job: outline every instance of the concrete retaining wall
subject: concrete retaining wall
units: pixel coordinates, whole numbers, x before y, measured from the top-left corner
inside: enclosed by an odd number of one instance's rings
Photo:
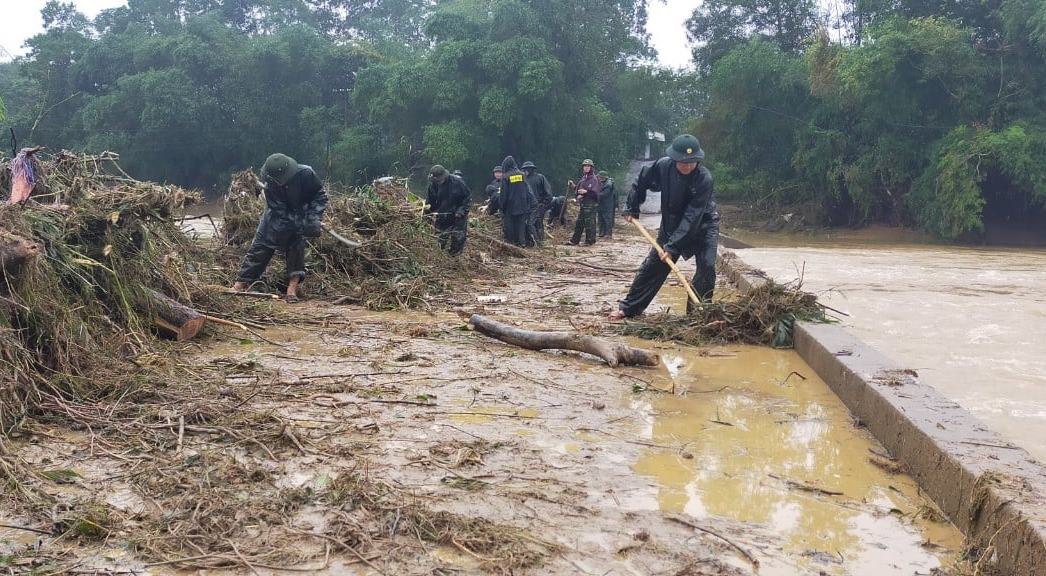
[[[1046,468],[1023,450],[996,434],[960,406],[919,381],[917,373],[895,363],[836,324],[798,323],[795,333],[795,350],[844,402],[853,414],[894,456],[904,463],[923,490],[967,537],[968,546],[989,553],[981,568],[993,563],[1004,573],[1015,576],[1046,576]],[[753,290],[766,282],[765,275],[745,265],[735,252],[720,250],[719,269],[743,291]]]

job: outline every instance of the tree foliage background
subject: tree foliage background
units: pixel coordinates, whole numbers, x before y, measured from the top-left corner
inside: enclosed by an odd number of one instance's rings
[[[92,151],[108,149],[121,153],[126,169],[141,177],[203,187],[218,184],[229,172],[260,164],[269,152],[285,151],[335,180],[359,183],[387,174],[423,174],[433,162],[464,170],[475,189],[488,182],[490,168],[509,154],[535,162],[559,182],[574,174],[583,157],[592,157],[603,167],[619,167],[645,140],[646,130],[677,131],[696,113],[700,98],[689,75],[654,69],[645,29],[645,1],[626,0],[130,0],[125,7],[103,11],[92,21],[77,12],[72,2],[51,0],[42,11],[46,31],[28,40],[29,55],[0,67],[0,93],[7,103],[8,119],[23,142]]]
[[[824,13],[809,0],[706,0],[687,23],[696,60],[708,81],[708,109],[691,127],[704,136],[717,165],[717,180],[724,195],[766,207],[802,204],[817,212],[830,223],[855,225],[873,221],[913,224],[947,239],[974,238],[983,231],[986,218],[1025,219],[1042,228],[1046,221],[1046,4],[1040,0],[845,0],[835,14]]]
[[[68,1],[50,0],[41,12],[46,31],[27,41],[28,55],[0,66],[0,98],[7,106],[2,128],[13,127],[24,145],[119,152],[127,168],[142,177],[201,187],[220,185],[230,172],[258,164],[277,149],[310,163],[328,178],[357,184],[385,174],[422,176],[433,162],[463,170],[475,189],[490,179],[488,170],[508,154],[536,162],[557,184],[574,175],[581,158],[593,157],[601,168],[619,168],[643,145],[648,129],[672,135],[691,129],[705,142],[721,196],[766,210],[799,206],[830,224],[898,223],[917,226],[949,239],[976,237],[990,218],[1046,219],[1046,2],[1032,0],[705,0],[686,21],[694,52],[694,72],[668,71],[652,66],[644,0],[138,0],[87,19]]]

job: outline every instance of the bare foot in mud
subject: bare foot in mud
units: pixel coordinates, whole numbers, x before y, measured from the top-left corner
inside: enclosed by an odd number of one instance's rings
[[[625,316],[624,312],[620,310],[615,310],[608,315],[608,320],[615,322],[624,320]]]

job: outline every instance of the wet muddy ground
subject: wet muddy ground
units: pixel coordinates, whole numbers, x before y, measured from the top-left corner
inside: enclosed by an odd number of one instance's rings
[[[218,456],[263,468],[275,494],[292,490],[320,493],[349,468],[429,508],[518,528],[545,555],[537,565],[512,571],[530,574],[841,574],[893,575],[927,574],[953,563],[962,539],[865,431],[854,426],[844,406],[793,352],[738,346],[702,348],[634,341],[663,355],[662,367],[612,369],[590,356],[516,349],[467,330],[460,312],[477,312],[525,327],[606,333],[603,317],[625,291],[645,250],[637,238],[624,235],[592,248],[555,247],[558,264],[550,266],[517,261],[501,265],[501,280],[478,280],[434,313],[379,313],[309,301],[297,309],[317,321],[265,330],[265,341],[230,333],[184,350],[194,364],[226,366],[227,395],[280,418],[297,447],[266,460],[242,445],[215,447],[193,434],[171,447],[187,460]],[[128,482],[138,464],[134,456],[107,451],[88,430],[71,431],[55,424],[36,427],[5,447],[33,467],[76,471],[58,488],[73,497],[92,495],[130,516],[155,506]],[[479,553],[452,537],[438,544],[401,535],[358,545],[359,554],[348,554],[315,537],[302,538],[300,571],[322,574],[460,574],[497,572],[513,560],[497,548]],[[176,563],[147,564],[126,550],[130,534],[115,532],[100,544],[78,545],[74,540],[0,528],[0,566],[16,568],[37,549],[70,548],[81,572],[104,566],[150,573],[175,572]],[[287,525],[307,534],[331,534],[337,518],[307,504],[288,512]],[[683,289],[669,284],[653,307],[683,308]],[[29,517],[0,511],[1,524],[26,526]],[[224,572],[285,573],[259,565]]]

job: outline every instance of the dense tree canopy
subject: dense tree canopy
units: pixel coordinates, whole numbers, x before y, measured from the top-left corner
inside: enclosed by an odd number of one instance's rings
[[[91,21],[76,11],[73,3],[51,0],[42,11],[46,31],[28,40],[29,56],[0,67],[0,92],[7,100],[10,122],[25,143],[120,152],[128,169],[143,177],[197,186],[214,184],[231,171],[259,163],[270,151],[281,150],[315,166],[324,176],[357,183],[386,173],[419,174],[434,162],[465,170],[469,178],[486,180],[489,167],[510,153],[536,162],[551,175],[564,180],[586,156],[606,167],[618,167],[642,143],[647,130],[679,131],[701,102],[700,93],[684,77],[644,65],[651,57],[645,30],[645,2],[633,0],[367,0],[129,0],[127,6],[104,11]]]
[[[697,10],[691,22],[691,34],[702,39],[712,8],[725,11],[739,24],[697,48],[695,57],[708,59],[708,111],[695,121],[694,129],[706,137],[719,167],[718,181],[726,194],[767,204],[807,203],[837,225],[881,220],[912,223],[946,238],[970,237],[982,231],[986,214],[1046,213],[1046,4],[1035,0],[1001,0],[994,2],[903,0],[850,0],[848,11],[834,23],[846,31],[843,42],[829,40],[829,26],[813,31],[797,26],[781,28],[766,22],[774,6],[792,7],[802,3],[716,0]]]
[[[419,176],[434,162],[463,170],[476,189],[488,178],[487,170],[508,154],[535,162],[558,183],[575,173],[581,158],[593,157],[602,168],[618,168],[642,146],[648,129],[673,135],[690,128],[705,141],[721,194],[766,208],[801,205],[836,225],[883,221],[912,224],[947,238],[977,236],[990,218],[1046,213],[1046,4],[1038,0],[842,0],[842,13],[827,13],[816,0],[705,0],[685,24],[693,44],[696,72],[671,72],[651,65],[644,0],[136,0],[88,19],[70,1],[51,0],[41,12],[45,31],[27,41],[28,55],[0,66],[0,120],[26,144],[120,152],[128,168],[142,177],[204,187],[220,183],[231,171],[257,164],[277,149],[312,164],[324,177],[356,183],[389,173]]]

